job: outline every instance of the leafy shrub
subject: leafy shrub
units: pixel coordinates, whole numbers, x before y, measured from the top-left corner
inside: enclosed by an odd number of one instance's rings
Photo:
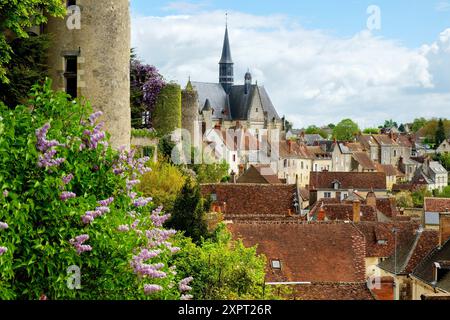
[[[180,280],[168,263],[172,255],[180,249],[171,245],[170,240],[176,231],[163,229],[162,225],[169,217],[153,206],[151,199],[141,197],[133,191],[140,175],[148,171],[144,163],[149,159],[134,159],[132,152],[112,150],[98,120],[102,113],[91,114],[90,107],[68,99],[67,94],[51,92],[51,82],[46,82],[43,87],[35,86],[27,106],[19,106],[14,110],[8,110],[3,104],[0,108],[0,299],[37,299],[43,295],[51,299],[178,299],[181,294],[177,281],[186,286],[191,279]],[[81,289],[71,290],[67,283],[73,280],[73,275],[67,271],[70,266],[78,266],[81,270]]]
[[[177,167],[165,162],[158,162],[151,165],[151,171],[143,175],[141,182],[138,188],[145,196],[152,196],[155,204],[162,205],[170,213],[173,209],[173,205],[183,186],[186,179]]]
[[[174,262],[177,266],[177,272],[181,274],[192,275],[196,280],[192,287],[192,294],[198,299],[205,300],[268,299],[272,299],[276,298],[267,286],[264,290],[266,257],[256,253],[256,247],[250,248],[246,248],[241,241],[236,241],[232,240],[231,235],[226,229],[225,225],[222,224],[215,232],[214,237],[197,246],[188,239],[183,239],[183,244],[178,244],[186,249],[174,258]]]
[[[164,86],[161,90],[158,96],[154,110],[151,116],[152,120],[153,126],[158,133],[163,136],[172,133],[176,129],[181,127],[181,89],[179,85],[173,83],[169,83]]]

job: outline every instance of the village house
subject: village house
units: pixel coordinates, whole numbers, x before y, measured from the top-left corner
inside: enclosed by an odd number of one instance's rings
[[[408,182],[412,181],[418,168],[420,167],[420,163],[410,158],[405,158],[401,157],[399,160],[399,169],[404,175],[404,180]]]
[[[377,167],[376,167],[374,162],[370,159],[369,155],[365,152],[353,152],[351,160],[351,171],[354,172],[373,172],[377,171]]]
[[[431,251],[438,243],[439,234],[433,230],[424,230],[420,227],[412,233],[405,234],[403,238],[396,228],[393,229],[396,245],[393,254],[388,258],[379,263],[378,267],[380,268],[382,276],[390,276],[394,277],[396,285],[395,296],[395,300],[413,300],[413,285],[410,275],[418,265]]]
[[[288,184],[297,184],[301,187],[305,187],[309,184],[310,176],[312,170],[314,156],[309,152],[306,146],[302,143],[289,140],[282,140],[279,145],[278,156],[272,152],[272,157],[277,158],[277,170],[279,179],[283,180]]]
[[[398,182],[403,181],[403,179],[405,175],[401,172],[394,166],[390,164],[384,165],[376,163],[375,166],[378,172],[382,172],[386,174],[386,178],[387,190],[392,191],[394,185]]]
[[[366,197],[369,192],[373,191],[377,197],[387,196],[386,180],[386,176],[384,173],[374,172],[311,172],[309,187],[310,189],[310,201],[312,205],[317,201],[324,198],[334,198],[342,200],[346,198],[354,191],[358,192],[362,197]]]
[[[207,145],[207,150],[205,150],[206,155],[207,154],[211,153],[215,160],[219,162],[224,161],[228,163],[229,167],[229,173],[238,173],[239,171],[240,159],[237,145],[234,140],[227,136],[226,131],[218,129],[212,129],[205,132],[204,141]]]
[[[371,160],[385,165],[389,164],[397,167],[401,157],[408,159],[412,156],[413,144],[412,139],[408,136],[400,134],[395,134],[391,132],[390,134],[359,135],[358,139],[365,148],[369,152]]]
[[[412,300],[421,300],[424,295],[445,295],[447,298],[450,297],[450,220],[450,214],[446,213],[440,213],[440,224],[438,241],[438,245],[434,247],[432,251],[419,263],[410,276],[412,280]]]
[[[430,191],[437,190],[441,191],[448,186],[448,171],[437,161],[431,161],[428,159],[426,159],[416,172],[414,177],[412,181],[413,184],[421,185],[425,187]]]
[[[436,152],[437,154],[450,153],[450,139],[447,140],[447,139],[443,141],[436,150]]]
[[[323,171],[331,171],[332,167],[332,158],[330,153],[325,151],[323,147],[319,146],[307,146],[306,148],[309,154],[311,155],[312,159],[312,171],[318,172]]]
[[[266,286],[275,285],[290,288],[292,292],[288,298],[302,300],[375,300],[366,283],[365,266],[365,243],[364,236],[351,224],[340,222],[309,223],[298,221],[239,221],[226,225],[235,239],[242,239],[246,247],[257,246],[257,252],[267,257],[266,274]]]
[[[339,172],[348,172],[352,171],[352,161],[354,161],[353,156],[353,152],[359,152],[363,151],[363,147],[360,143],[346,142],[334,142],[332,149],[332,171]]]
[[[440,213],[450,212],[450,198],[432,198],[426,197],[424,200],[424,209],[423,224],[426,229],[439,230],[439,225],[440,227],[439,221]]]

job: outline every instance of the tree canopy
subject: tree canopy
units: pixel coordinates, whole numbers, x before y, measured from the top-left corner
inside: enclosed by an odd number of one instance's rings
[[[354,139],[356,135],[360,132],[360,130],[357,124],[350,119],[345,119],[336,125],[336,126],[333,130],[333,136],[336,140],[345,141],[350,141]]]

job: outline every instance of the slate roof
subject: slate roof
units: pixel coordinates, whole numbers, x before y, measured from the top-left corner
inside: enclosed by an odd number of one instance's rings
[[[340,183],[340,189],[348,189],[352,188],[355,190],[361,189],[366,190],[386,190],[386,177],[385,173],[373,172],[311,172],[310,177],[310,188],[315,189],[333,189],[333,183],[337,181]]]
[[[307,145],[311,146],[315,144],[316,142],[325,141],[325,139],[319,134],[305,134],[302,137]]]
[[[414,270],[412,273],[414,276],[418,278],[432,286],[435,286],[444,290],[450,293],[450,270],[445,271],[437,283],[434,283],[434,278],[433,273],[434,263],[442,261],[450,261],[450,239],[440,247],[435,247],[433,251],[426,257],[423,260]]]
[[[240,222],[227,225],[234,238],[242,239],[247,248],[257,245],[257,252],[267,256],[266,281],[273,282],[284,282],[288,281],[303,282],[365,282],[365,247],[364,238],[361,234],[353,225],[344,223],[311,223],[295,222],[289,223],[257,222]],[[270,263],[274,260],[281,261],[281,270],[272,268]]]
[[[232,57],[231,56],[231,52],[228,33],[228,28],[226,28],[225,32],[224,41],[221,59],[219,63],[233,63]]]
[[[274,118],[277,120],[281,120],[266,90],[263,86],[255,85],[251,85],[249,93],[245,94],[245,85],[236,85],[232,86],[228,97],[221,84],[216,83],[192,82],[192,86],[196,92],[197,90],[198,96],[199,112],[201,112],[207,100],[209,100],[211,108],[214,110],[213,117],[215,119],[234,120],[247,120],[249,111],[252,103],[252,99],[261,99],[261,103],[264,112],[267,112],[268,119],[270,122]]]
[[[383,261],[379,265],[380,268],[394,274],[410,274],[415,269],[422,259],[424,259],[436,246],[438,244],[439,238],[438,232],[434,230],[419,230],[412,238],[404,241],[399,240],[397,247],[397,252],[392,254],[389,258]]]
[[[440,174],[447,173],[447,171],[439,162],[435,161],[431,161],[429,164],[429,168],[436,174]]]
[[[428,197],[424,199],[424,211],[427,212],[437,212],[442,213],[440,212],[445,212],[450,209],[450,198],[430,198]]]

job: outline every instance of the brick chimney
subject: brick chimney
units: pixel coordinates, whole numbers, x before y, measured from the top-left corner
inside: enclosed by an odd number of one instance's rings
[[[375,194],[372,189],[367,195],[366,197],[366,201],[367,205],[372,207],[376,209],[376,201],[377,199]]]
[[[444,245],[446,241],[450,238],[450,215],[449,211],[444,213],[440,213],[439,218],[439,244],[440,246]]]
[[[359,200],[355,200],[354,202],[353,200],[353,222],[355,223],[359,223],[361,218],[361,204]]]
[[[325,221],[326,214],[324,209],[323,206],[321,206],[318,213],[317,217],[317,221]]]
[[[288,152],[291,153],[292,153],[292,141],[290,140],[287,141],[288,145]]]

